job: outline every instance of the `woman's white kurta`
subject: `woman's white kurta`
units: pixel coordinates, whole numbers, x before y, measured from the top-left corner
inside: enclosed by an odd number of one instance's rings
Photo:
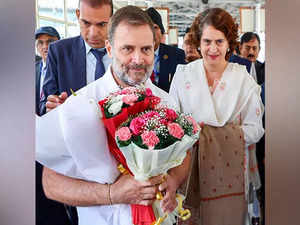
[[[248,186],[248,163],[249,157],[248,146],[252,144],[257,143],[264,133],[262,122],[262,118],[264,110],[260,95],[261,88],[248,73],[245,66],[229,62],[213,94],[211,94],[207,80],[202,58],[185,65],[178,65],[170,89],[170,93],[179,106],[181,111],[185,113],[190,113],[197,122],[206,124],[217,127],[221,127],[228,123],[233,123],[240,124],[243,131],[246,145],[246,172],[245,176],[246,180],[245,184],[246,194]]]

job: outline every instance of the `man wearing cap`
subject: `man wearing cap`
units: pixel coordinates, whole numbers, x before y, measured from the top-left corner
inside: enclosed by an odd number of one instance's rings
[[[45,27],[41,27],[35,32],[36,48],[38,53],[41,58],[41,59],[36,61],[36,112],[39,116],[39,104],[41,95],[43,94],[42,91],[43,82],[46,74],[46,61],[48,53],[48,48],[49,44],[60,39],[60,36],[56,29],[50,26],[43,26]]]
[[[149,16],[152,20],[154,24],[155,32],[155,47],[154,45],[155,53],[155,61],[153,73],[151,76],[151,79],[154,84],[169,93],[170,84],[172,80],[174,74],[176,70],[177,64],[186,64],[185,59],[185,55],[183,50],[176,47],[171,46],[161,43],[162,37],[165,32],[162,22],[161,15],[157,11],[157,10],[150,6],[146,11]]]
[[[71,225],[66,210],[63,204],[46,198],[42,185],[42,174],[43,168],[41,164],[36,161],[36,225]],[[39,116],[39,106],[40,98],[42,91],[43,82],[46,70],[46,61],[48,52],[48,48],[49,44],[60,39],[60,35],[55,28],[49,26],[45,26],[39,28],[35,33],[36,47],[37,51],[41,58],[42,59],[36,61],[36,112]]]

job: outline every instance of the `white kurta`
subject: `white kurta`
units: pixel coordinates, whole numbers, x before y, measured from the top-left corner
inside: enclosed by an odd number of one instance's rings
[[[203,60],[199,59],[186,65],[178,65],[173,80],[171,84],[170,93],[180,107],[180,110],[186,113],[191,113],[196,120],[212,126],[221,127],[227,123],[234,122],[238,119],[241,119],[241,125],[244,132],[246,144],[248,145],[255,143],[262,137],[264,130],[262,125],[263,105],[260,96],[260,87],[247,72],[245,67],[235,63],[229,63],[224,72],[213,94],[211,94],[208,85],[203,64]]]
[[[202,58],[185,65],[178,65],[170,89],[170,93],[179,106],[181,111],[187,113],[191,113],[193,117],[199,123],[203,122],[206,124],[217,127],[221,127],[228,123],[235,123],[240,124],[243,131],[246,145],[245,151],[246,157],[246,172],[245,176],[246,180],[245,184],[246,194],[248,186],[248,163],[249,157],[248,146],[258,142],[264,133],[262,122],[262,118],[264,110],[260,95],[260,87],[249,74],[246,70],[246,67],[235,63],[228,63],[228,64],[213,94],[211,94],[208,84]]]
[[[97,105],[98,101],[103,99],[112,92],[119,90],[119,88],[112,76],[110,66],[103,77],[91,83],[77,92],[77,96],[70,96],[65,103],[41,117],[36,117],[36,159],[45,166],[59,173],[72,177],[102,183],[113,183],[120,174],[117,168],[117,163],[113,156],[109,152],[105,128],[101,120],[101,112]],[[78,207],[79,225],[131,225],[132,222],[130,205],[122,204],[116,204],[112,206],[108,205],[85,207]],[[167,93],[153,85],[149,79],[144,86],[151,88],[154,95],[161,97],[162,103],[171,107],[176,108],[175,103]]]

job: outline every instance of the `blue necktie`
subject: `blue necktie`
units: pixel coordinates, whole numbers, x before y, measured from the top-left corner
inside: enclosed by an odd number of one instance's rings
[[[154,76],[153,81],[154,84],[158,84],[159,78],[160,70],[159,66],[160,68],[159,59],[159,55],[155,55],[157,54],[153,55],[155,56],[154,61],[154,65],[153,72]]]
[[[102,60],[103,57],[106,53],[106,49],[96,50],[98,49],[92,49],[89,51],[91,51],[94,56],[95,56],[97,60],[95,74],[95,80],[96,80],[101,77],[102,77],[105,72],[105,68],[103,63]]]

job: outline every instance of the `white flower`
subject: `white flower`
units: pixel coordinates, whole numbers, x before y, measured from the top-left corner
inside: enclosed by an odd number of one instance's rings
[[[120,112],[122,107],[123,103],[124,102],[121,101],[117,102],[113,104],[108,108],[108,112],[113,114],[114,115],[115,115]]]
[[[122,99],[124,95],[115,95],[117,96],[112,96],[114,97],[110,99],[109,102],[111,104],[113,104],[121,101],[122,103]]]

